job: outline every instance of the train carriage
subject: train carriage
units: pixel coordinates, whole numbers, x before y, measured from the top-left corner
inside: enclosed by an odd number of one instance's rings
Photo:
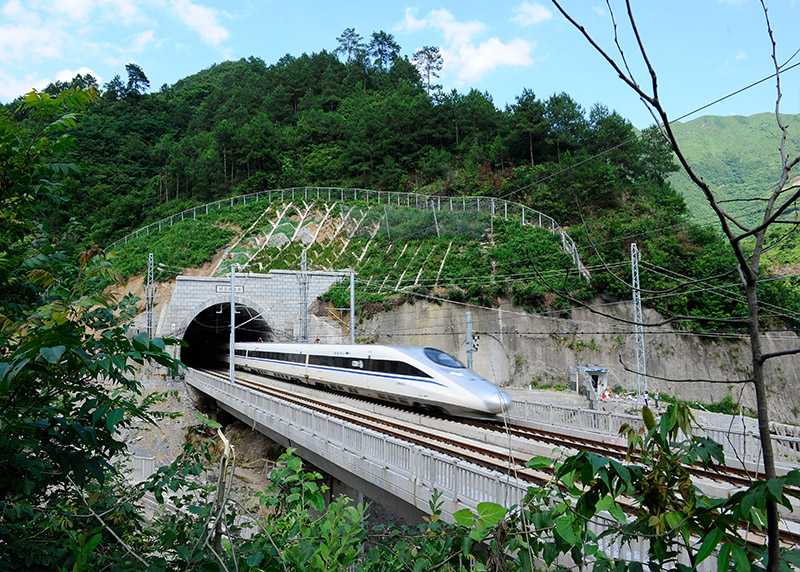
[[[494,384],[468,369],[448,354],[435,348],[412,346],[316,344],[243,342],[235,345],[235,364],[237,368],[287,380],[320,386],[382,400],[443,411],[453,415],[498,414],[508,410],[512,399]]]

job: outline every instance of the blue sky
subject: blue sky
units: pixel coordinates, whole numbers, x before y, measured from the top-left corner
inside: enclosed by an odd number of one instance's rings
[[[77,73],[91,73],[104,84],[118,74],[126,80],[125,63],[137,63],[149,78],[153,90],[225,60],[256,56],[271,64],[283,56],[334,50],[343,29],[353,27],[366,41],[376,30],[392,33],[406,56],[429,44],[441,48],[445,66],[438,81],[447,88],[465,92],[472,88],[489,93],[499,109],[510,103],[527,87],[542,100],[559,91],[568,93],[587,110],[595,103],[602,103],[643,128],[653,122],[643,105],[547,0],[492,1],[460,0],[389,2],[365,1],[179,0],[0,0],[0,101],[7,102],[32,88],[41,88],[54,79],[69,80]],[[763,10],[758,0],[634,0],[632,4],[649,56],[659,76],[662,99],[672,118],[677,118],[771,74],[774,70]],[[766,0],[780,62],[800,63],[800,0]],[[771,80],[695,115],[748,115],[775,110],[775,81]],[[604,0],[563,0],[565,7],[607,47],[614,50],[612,23]],[[800,114],[800,65],[783,76],[782,112]],[[649,82],[628,35],[621,34],[620,41],[640,84]],[[618,25],[625,20],[625,4],[612,0]]]

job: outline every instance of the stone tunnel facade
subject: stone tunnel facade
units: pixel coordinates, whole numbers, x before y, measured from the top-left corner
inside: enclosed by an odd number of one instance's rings
[[[305,272],[272,270],[267,274],[237,273],[234,282],[236,309],[244,313],[236,318],[237,332],[242,322],[255,322],[262,330],[270,332],[273,341],[299,340],[302,326],[302,310],[304,299],[308,305],[334,284],[349,277],[349,272]],[[184,339],[197,320],[214,316],[221,322],[218,332],[230,328],[231,281],[229,277],[210,277],[178,276],[171,297],[160,311],[155,333],[156,337],[172,337]],[[308,335],[311,340],[324,335],[326,343],[346,343],[350,335],[330,321],[313,316],[309,318]],[[303,297],[303,279],[305,275],[308,293]]]

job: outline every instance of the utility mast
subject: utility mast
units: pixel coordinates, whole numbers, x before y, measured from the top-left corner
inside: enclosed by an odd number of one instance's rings
[[[301,268],[300,285],[301,289],[300,294],[301,298],[300,319],[300,342],[308,342],[308,331],[309,327],[308,310],[308,279],[307,256],[307,250],[303,249],[301,257]]]
[[[154,311],[154,301],[156,294],[156,286],[154,280],[154,254],[149,252],[148,261],[148,266],[146,283],[144,288],[144,292],[146,307],[146,332],[149,338],[152,339],[154,334],[154,321],[153,317]]]
[[[631,250],[632,279],[633,297],[635,342],[637,399],[641,399],[642,392],[647,392],[646,362],[645,355],[645,347],[643,329],[643,321],[641,303],[639,272],[638,264],[641,257],[641,253],[638,248],[636,243],[631,243]]]

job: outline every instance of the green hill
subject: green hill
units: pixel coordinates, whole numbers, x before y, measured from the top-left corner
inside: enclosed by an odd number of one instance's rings
[[[673,128],[689,162],[718,195],[722,199],[739,199],[749,197],[762,197],[771,192],[781,173],[780,134],[774,114],[764,113],[747,117],[739,116],[724,117],[708,116],[687,122],[673,124]],[[698,222],[714,221],[714,216],[703,195],[682,169],[671,176],[671,183],[685,199],[690,211]],[[800,154],[800,115],[785,115],[781,117],[790,129],[786,147],[790,157]],[[729,209],[738,215],[752,218],[754,212],[759,211],[764,205],[749,203],[730,204]]]
[[[764,197],[771,193],[781,174],[780,133],[774,114],[764,113],[747,117],[739,116],[725,117],[707,116],[685,123],[675,123],[673,128],[689,162],[717,194],[720,200],[740,200],[745,198]],[[774,268],[777,273],[797,273],[800,257],[800,237],[795,233],[787,233],[788,227],[771,234],[771,240],[776,246],[767,252],[765,262]],[[717,224],[717,219],[701,192],[682,169],[671,176],[671,183],[684,198],[694,221],[701,224]],[[731,214],[748,223],[757,222],[764,207],[764,202],[733,202],[723,205]],[[790,127],[785,149],[789,159],[800,154],[800,115],[782,115],[782,122]]]
[[[384,291],[391,284],[398,291],[448,289],[453,295],[487,305],[504,294],[531,308],[554,308],[554,292],[574,288],[573,297],[599,294],[628,298],[631,287],[616,274],[630,265],[631,242],[636,242],[649,268],[642,270],[642,288],[675,292],[676,285],[688,277],[718,276],[737,266],[714,229],[695,225],[680,195],[666,181],[675,168],[669,147],[651,132],[638,139],[630,122],[599,103],[586,111],[564,92],[541,99],[525,89],[514,104],[499,110],[486,93],[428,93],[413,65],[399,58],[388,68],[340,61],[331,53],[287,56],[272,65],[255,58],[219,64],[150,94],[130,83],[124,91],[106,84],[97,102],[87,108],[74,132],[76,146],[58,157],[60,162],[81,164],[81,176],[63,184],[66,201],[57,208],[41,208],[41,223],[76,255],[96,245],[104,247],[128,233],[198,207],[288,188],[357,188],[390,193],[413,193],[451,202],[471,197],[511,201],[554,218],[574,238],[581,259],[593,274],[589,291],[560,279],[546,286],[529,267],[523,246],[539,238],[521,238],[517,228],[493,228],[498,213],[480,228],[481,236],[464,240],[474,221],[452,220],[460,230],[444,237],[430,235],[440,221],[409,211],[358,211],[372,234],[393,217],[410,232],[349,238],[346,250],[335,242],[315,241],[321,253],[310,252],[311,263],[339,269],[356,266],[345,254],[359,252],[358,270]],[[285,244],[269,243],[254,261],[264,268],[297,267],[305,229],[294,226],[304,219],[324,227],[325,217],[358,205],[310,205],[295,199],[287,211],[257,209],[248,219],[185,220],[179,235],[151,234],[162,246],[158,261],[182,267],[196,264],[202,250],[214,251],[254,223],[255,236],[239,236],[240,241],[255,243],[270,234],[285,239]],[[652,304],[667,315],[741,315],[739,299],[714,299],[709,291],[653,297]],[[141,265],[156,244],[139,244],[130,259]],[[777,290],[769,299],[775,306],[797,306]],[[34,130],[37,121],[19,113],[24,130]],[[554,268],[538,266],[535,270],[561,271],[557,260]],[[739,179],[754,169],[744,164]],[[501,241],[516,245],[502,250]]]

